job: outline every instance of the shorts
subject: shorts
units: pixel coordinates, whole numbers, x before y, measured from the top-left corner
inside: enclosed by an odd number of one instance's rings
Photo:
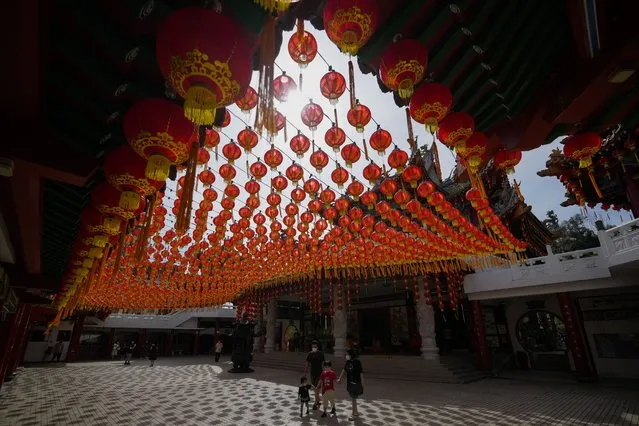
[[[335,391],[333,390],[327,390],[327,391],[323,393],[322,398],[323,396],[323,405],[326,410],[327,406],[328,408],[329,402],[333,408],[335,405]]]
[[[362,383],[348,382],[347,385],[347,391],[349,395],[352,399],[356,399],[363,394],[363,388],[361,384]]]

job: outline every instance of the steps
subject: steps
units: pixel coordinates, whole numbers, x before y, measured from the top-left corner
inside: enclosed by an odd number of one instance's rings
[[[454,357],[442,357],[441,362],[435,361],[428,361],[416,356],[382,357],[365,355],[360,357],[366,376],[377,379],[382,379],[423,382],[446,383],[468,383],[488,377],[488,373],[477,370],[461,359]],[[259,353],[255,354],[252,366],[275,369],[304,372],[306,355],[299,353],[287,353],[275,352],[270,354]],[[333,361],[333,368],[339,373],[343,365],[343,360],[335,360],[329,353],[326,358]]]

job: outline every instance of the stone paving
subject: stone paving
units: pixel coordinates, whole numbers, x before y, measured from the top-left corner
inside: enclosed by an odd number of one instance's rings
[[[261,369],[252,374],[240,375],[227,373],[228,359],[215,366],[212,358],[159,359],[153,368],[143,360],[134,361],[132,366],[123,366],[121,362],[98,362],[26,368],[14,381],[5,385],[0,393],[0,425],[34,426],[39,425],[266,425],[349,425],[350,404],[343,383],[337,391],[337,417],[320,418],[320,412],[313,412],[310,417],[300,418],[297,400],[297,387],[301,373]],[[633,390],[574,383],[535,383],[512,380],[490,379],[465,385],[457,385],[376,380],[366,380],[365,396],[360,402],[360,417],[353,424],[374,426],[443,425],[639,425],[639,393]]]

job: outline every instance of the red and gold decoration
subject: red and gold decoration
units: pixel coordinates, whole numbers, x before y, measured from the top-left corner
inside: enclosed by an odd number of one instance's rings
[[[515,168],[519,163],[521,161],[522,155],[521,151],[517,150],[513,150],[499,149],[496,153],[493,159],[495,166],[496,167],[504,171],[508,174],[514,174]]]
[[[370,38],[377,27],[378,11],[378,7],[375,0],[328,0],[325,5],[323,11],[323,21],[326,32],[330,40],[337,45],[341,52],[355,56],[358,51]]]
[[[196,125],[210,125],[214,122],[216,109],[230,105],[246,92],[251,76],[251,49],[239,25],[226,16],[213,10],[193,7],[179,9],[168,16],[158,31],[156,47],[156,53],[161,72],[178,95],[184,98],[184,115]]]
[[[564,141],[564,154],[568,157],[579,162],[579,168],[588,170],[588,174],[591,182],[599,198],[602,198],[603,196],[594,176],[594,168],[592,162],[592,157],[601,149],[602,143],[602,137],[593,132],[585,132],[570,136]]]
[[[389,89],[397,92],[401,98],[407,100],[413,95],[414,89],[424,78],[426,71],[428,56],[428,52],[425,46],[421,42],[414,40],[402,38],[396,41],[389,46],[381,57],[379,72],[379,76],[381,80]]]
[[[453,98],[449,89],[441,84],[428,82],[419,86],[410,99],[409,108],[411,117],[420,124],[424,124],[429,132],[434,133],[437,131],[439,123],[444,119],[449,112],[453,102]]]

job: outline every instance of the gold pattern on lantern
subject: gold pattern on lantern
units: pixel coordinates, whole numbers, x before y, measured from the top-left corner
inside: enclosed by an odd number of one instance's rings
[[[398,90],[400,96],[404,99],[410,98],[413,92],[414,84],[422,80],[425,72],[424,66],[418,60],[413,59],[409,60],[400,60],[391,68],[387,72],[388,83],[392,86],[391,89]],[[401,81],[397,81],[401,75],[408,72],[412,73],[414,77],[413,81],[406,79],[402,79]]]
[[[371,18],[369,15],[361,13],[361,8],[354,6],[348,9],[338,9],[328,27],[327,32],[332,35],[341,51],[348,54],[355,55],[361,46],[362,41],[368,39],[372,33]],[[359,37],[354,31],[345,31],[340,34],[341,28],[348,23],[355,23],[360,27],[361,33]]]

